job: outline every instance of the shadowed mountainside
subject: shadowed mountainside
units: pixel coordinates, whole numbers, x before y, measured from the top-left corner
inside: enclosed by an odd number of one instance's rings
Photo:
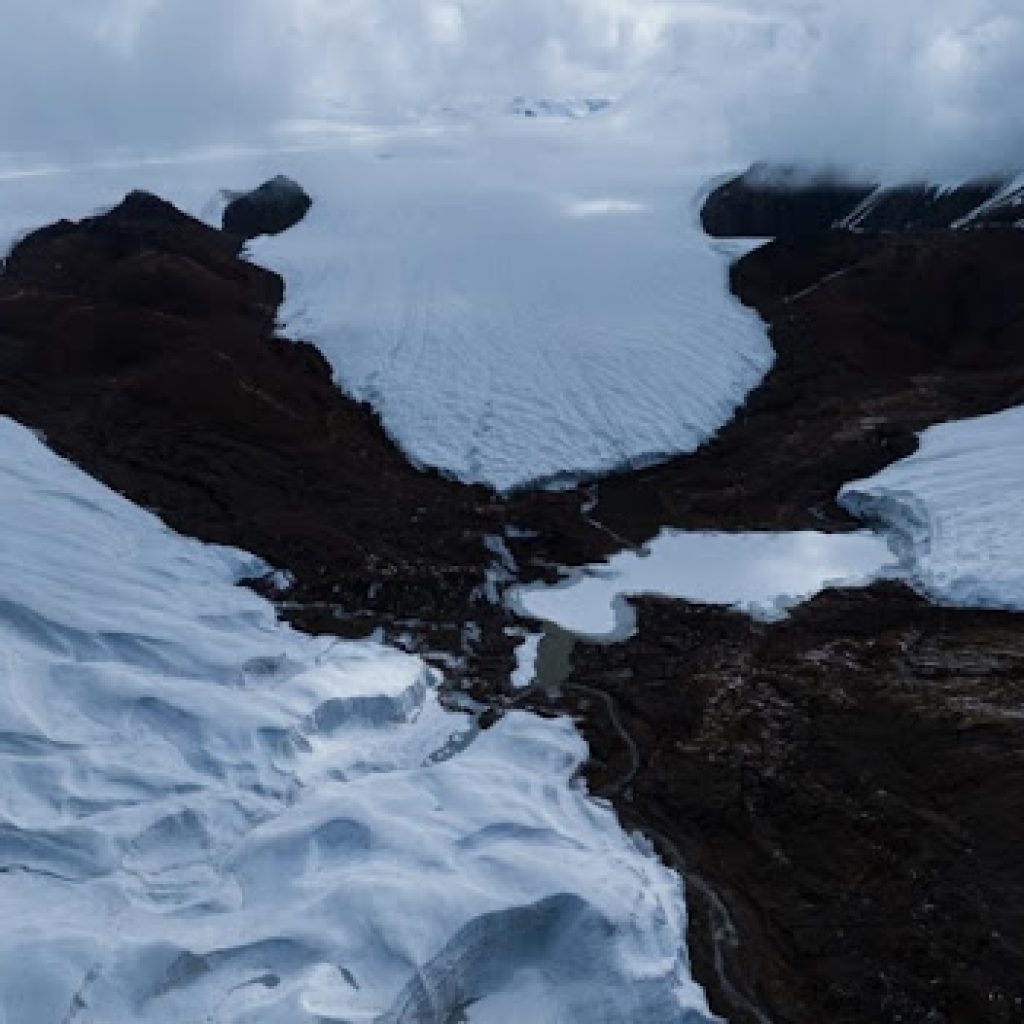
[[[949,229],[960,225],[1011,225],[1024,219],[1024,185],[998,178],[970,181],[946,188],[926,183],[883,185],[848,180],[833,173],[815,173],[757,163],[741,175],[720,185],[709,194],[701,213],[702,224],[709,234],[720,237],[790,237],[808,235],[835,228],[873,232]]]

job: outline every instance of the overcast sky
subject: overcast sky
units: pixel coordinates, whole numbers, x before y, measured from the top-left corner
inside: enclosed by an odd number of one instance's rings
[[[5,0],[0,50],[0,148],[56,153],[120,146],[143,149],[251,139],[273,123],[339,105],[388,117],[446,104],[500,102],[520,93],[558,97],[593,94],[621,97],[620,110],[645,130],[676,133],[700,160],[738,161],[758,157],[876,166],[897,173],[956,174],[1024,166],[1024,0]]]

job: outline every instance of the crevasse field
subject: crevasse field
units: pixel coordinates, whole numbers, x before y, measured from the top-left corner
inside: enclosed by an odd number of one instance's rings
[[[791,0],[528,0],[501,2],[265,0],[11,0],[0,44],[0,257],[23,231],[113,207],[129,189],[145,188],[216,224],[226,189],[247,189],[280,172],[295,178],[315,199],[309,217],[282,237],[254,242],[250,257],[285,276],[282,332],[320,346],[344,390],[375,405],[389,433],[417,463],[502,490],[585,477],[692,449],[728,421],[774,358],[761,322],[727,294],[727,263],[745,245],[704,238],[696,214],[711,177],[756,159],[806,160],[893,176],[961,180],[983,158],[1018,167],[1021,16],[1010,1],[902,0],[897,5]],[[511,712],[485,734],[437,700],[438,677],[419,660],[380,645],[308,638],[278,623],[272,606],[235,582],[270,569],[248,554],[187,540],[51,453],[33,432],[0,420],[0,1024],[707,1024],[712,1018],[687,966],[683,883],[576,780],[587,749],[571,722]],[[921,588],[939,599],[1023,607],[1020,412],[928,431],[919,455],[845,491],[847,506],[890,531]],[[623,594],[652,589],[772,611],[834,580],[858,581],[888,568],[889,548],[875,539],[762,538],[725,542],[664,535],[641,555],[625,554],[562,588],[524,595],[575,629],[614,631]],[[514,681],[529,684],[540,637],[526,637]],[[555,97],[582,89],[571,102],[511,100],[523,88]],[[199,140],[263,139],[261,146],[198,149]],[[120,145],[160,159],[99,157]],[[616,100],[597,113],[580,95]]]
[[[265,568],[249,555],[184,539],[54,455],[30,431],[0,418],[0,917],[0,1019],[6,1024],[149,1022],[449,1021],[530,1022],[706,1021],[704,998],[690,980],[685,955],[685,909],[679,878],[621,830],[611,809],[591,801],[573,776],[586,751],[570,722],[514,713],[485,734],[473,734],[470,718],[440,709],[429,670],[416,659],[376,645],[307,638],[278,623],[271,605],[233,583]]]
[[[271,606],[233,583],[264,568],[250,556],[185,540],[59,459],[26,429],[0,420],[0,792],[3,937],[0,941],[0,1020],[5,1024],[231,1021],[586,1022],[708,1020],[705,999],[688,974],[682,882],[574,780],[587,749],[571,723],[516,714],[477,736],[469,718],[440,709],[433,677],[421,662],[381,646],[310,640],[278,624]],[[693,447],[726,421],[773,357],[760,323],[727,296],[727,253],[700,235],[695,209],[704,175],[638,155],[580,124],[482,128],[463,124],[305,132],[273,150],[189,153],[160,161],[8,169],[0,179],[0,245],[60,216],[81,217],[116,203],[129,188],[147,188],[216,223],[226,188],[248,187],[281,170],[305,184],[316,201],[308,219],[289,234],[252,245],[252,257],[286,276],[285,331],[322,347],[344,388],[375,403],[392,435],[416,461],[501,488],[599,471]]]
[[[932,599],[951,604],[1024,610],[1024,564],[1021,557],[1024,534],[1024,406],[995,414],[936,426],[923,432],[919,451],[868,479],[849,484],[841,491],[840,502],[856,515],[887,531],[908,563],[913,582]]]

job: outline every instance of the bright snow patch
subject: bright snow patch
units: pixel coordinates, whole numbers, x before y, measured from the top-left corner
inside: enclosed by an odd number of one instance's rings
[[[419,660],[376,645],[307,638],[277,622],[271,606],[233,581],[264,566],[247,554],[186,540],[49,452],[31,432],[0,418],[0,918],[0,1020],[10,1024],[113,1024],[204,1021],[288,1024],[309,1021],[445,1022],[465,1007],[486,1024],[506,1020],[510,1004],[529,1022],[698,1021],[707,1011],[685,961],[685,911],[679,878],[622,833],[611,810],[590,800],[573,778],[586,750],[570,723],[514,713],[469,744],[452,742],[471,722],[438,706],[429,672]]]
[[[536,674],[536,666],[540,643],[544,635],[540,633],[528,633],[515,650],[516,665],[511,677],[512,686],[518,689],[530,686],[534,681]]]
[[[510,605],[523,615],[550,622],[579,635],[606,639],[627,637],[634,629],[634,615],[625,597],[645,594],[660,595],[707,603],[734,606],[762,618],[777,618],[789,607],[816,594],[828,585],[859,585],[867,582],[894,565],[893,553],[882,539],[868,533],[833,535],[812,532],[731,534],[693,533],[665,530],[640,552],[623,551],[602,564],[575,572],[558,585],[534,585],[516,588],[509,594]]]
[[[936,426],[923,432],[919,451],[866,480],[851,483],[842,489],[839,502],[855,515],[891,530],[895,544],[913,563],[916,582],[932,598],[949,603],[1024,610],[1024,406],[992,415]]]
[[[392,435],[415,461],[503,489],[542,480],[592,474],[693,449],[728,420],[774,359],[762,322],[727,292],[728,255],[701,233],[696,209],[707,174],[681,169],[676,155],[617,132],[599,118],[565,123],[525,119],[494,127],[449,124],[390,131],[351,130],[304,139],[313,149],[215,156],[195,154],[176,163],[120,165],[7,179],[0,217],[0,239],[61,216],[77,217],[114,202],[129,188],[147,188],[212,221],[220,215],[219,188],[252,186],[280,171],[300,182],[315,199],[307,219],[283,235],[252,243],[253,258],[281,272],[287,283],[284,330],[319,345],[348,392],[375,405]]]

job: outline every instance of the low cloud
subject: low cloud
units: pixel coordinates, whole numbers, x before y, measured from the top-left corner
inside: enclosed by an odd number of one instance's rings
[[[61,154],[118,147],[139,151],[250,140],[280,121],[345,111],[400,116],[446,105],[499,104],[518,94],[545,96],[611,95],[619,98],[619,118],[672,137],[698,161],[730,163],[760,158],[832,163],[902,176],[918,173],[952,176],[1024,166],[1024,110],[1018,95],[1024,80],[1024,14],[1017,0],[553,0],[80,0],[8,0],[0,44],[0,147],[9,151]]]

